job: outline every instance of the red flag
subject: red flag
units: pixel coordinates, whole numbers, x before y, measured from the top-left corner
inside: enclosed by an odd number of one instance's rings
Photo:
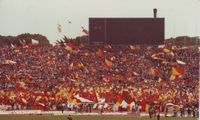
[[[106,67],[111,68],[112,66],[112,62],[106,59],[105,58],[105,63]]]
[[[80,51],[75,45],[71,43],[67,43],[65,49],[71,52],[76,54]]]
[[[180,77],[185,74],[185,73],[184,69],[176,67],[172,67],[172,74],[169,79],[172,80],[179,80]]]
[[[154,68],[151,68],[151,74],[154,76],[159,76],[160,75],[158,70]]]
[[[172,74],[175,75],[179,75],[177,76],[181,75],[184,75],[185,73],[184,69],[175,67],[172,67]]]
[[[69,51],[72,51],[75,46],[71,43],[67,43],[65,49]]]

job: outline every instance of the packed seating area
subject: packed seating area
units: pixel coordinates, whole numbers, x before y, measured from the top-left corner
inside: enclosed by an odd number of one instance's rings
[[[43,47],[26,45],[20,46],[5,46],[0,49],[0,105],[11,105],[11,109],[30,109],[53,110],[75,110],[80,112],[85,111],[89,112],[100,109],[106,111],[126,111],[139,112],[144,111],[148,112],[154,105],[154,109],[164,112],[166,103],[171,103],[177,106],[176,109],[180,110],[185,108],[193,110],[199,110],[199,50],[197,46],[186,47],[182,46],[165,45],[155,46],[135,46],[131,45],[127,46],[113,46],[109,45],[93,46],[88,46],[81,44],[74,44],[69,42],[62,46],[58,44],[54,46]]]

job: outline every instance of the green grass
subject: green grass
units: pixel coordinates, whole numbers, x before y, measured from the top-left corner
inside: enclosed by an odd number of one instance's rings
[[[26,115],[1,115],[0,118],[0,120],[67,120],[67,116],[48,116],[42,115],[40,116],[41,115],[36,116],[38,115],[30,115],[32,116]],[[72,116],[73,118],[73,120],[158,120],[155,117],[150,119],[151,118],[145,117],[141,117],[125,116]],[[160,120],[198,120],[198,118],[178,118],[170,117],[166,118],[162,117],[161,118]]]

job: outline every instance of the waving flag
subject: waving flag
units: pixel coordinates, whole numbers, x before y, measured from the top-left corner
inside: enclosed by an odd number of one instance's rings
[[[179,80],[180,77],[183,77],[181,76],[185,74],[185,73],[184,69],[175,67],[172,67],[172,73],[169,79],[170,80]]]
[[[72,46],[68,45],[66,45],[65,49],[69,51],[72,51]]]
[[[32,44],[35,45],[39,44],[39,41],[34,39],[32,39]]]
[[[177,76],[181,75],[184,75],[185,72],[184,69],[175,67],[172,67],[172,74],[175,75],[179,75]]]
[[[80,51],[75,45],[71,43],[67,43],[65,49],[71,52],[76,54]]]
[[[105,65],[109,68],[113,67],[112,66],[112,62],[107,59],[105,59]]]
[[[11,48],[15,48],[15,45],[11,43]]]
[[[186,63],[182,61],[178,60],[175,61],[179,64],[185,65]]]
[[[168,54],[174,56],[174,53],[170,50],[166,48],[164,48],[163,51]]]
[[[82,28],[82,32],[86,34],[87,35],[89,35],[89,31],[87,30],[83,27],[80,28]]]
[[[154,76],[159,76],[159,71],[157,69],[153,68],[151,68],[151,74]]]
[[[94,102],[90,100],[79,96],[79,94],[78,94],[74,96],[76,99],[80,100],[80,102],[89,103]]]

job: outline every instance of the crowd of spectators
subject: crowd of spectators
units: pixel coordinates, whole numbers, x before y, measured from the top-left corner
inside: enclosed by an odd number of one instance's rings
[[[151,107],[157,105],[160,111],[164,111],[166,103],[171,103],[178,106],[177,109],[190,108],[198,109],[199,97],[199,52],[198,47],[194,46],[190,47],[176,46],[167,45],[163,46],[112,46],[108,45],[90,46],[85,46],[81,44],[66,43],[64,47],[58,44],[54,46],[41,47],[25,45],[21,46],[5,46],[0,49],[0,105],[11,105],[13,109],[39,109],[46,110],[67,109],[69,110],[74,109],[81,111],[87,107],[89,111],[97,109],[124,111],[149,111]],[[89,100],[84,102],[80,97]],[[177,73],[173,76],[174,68]]]

